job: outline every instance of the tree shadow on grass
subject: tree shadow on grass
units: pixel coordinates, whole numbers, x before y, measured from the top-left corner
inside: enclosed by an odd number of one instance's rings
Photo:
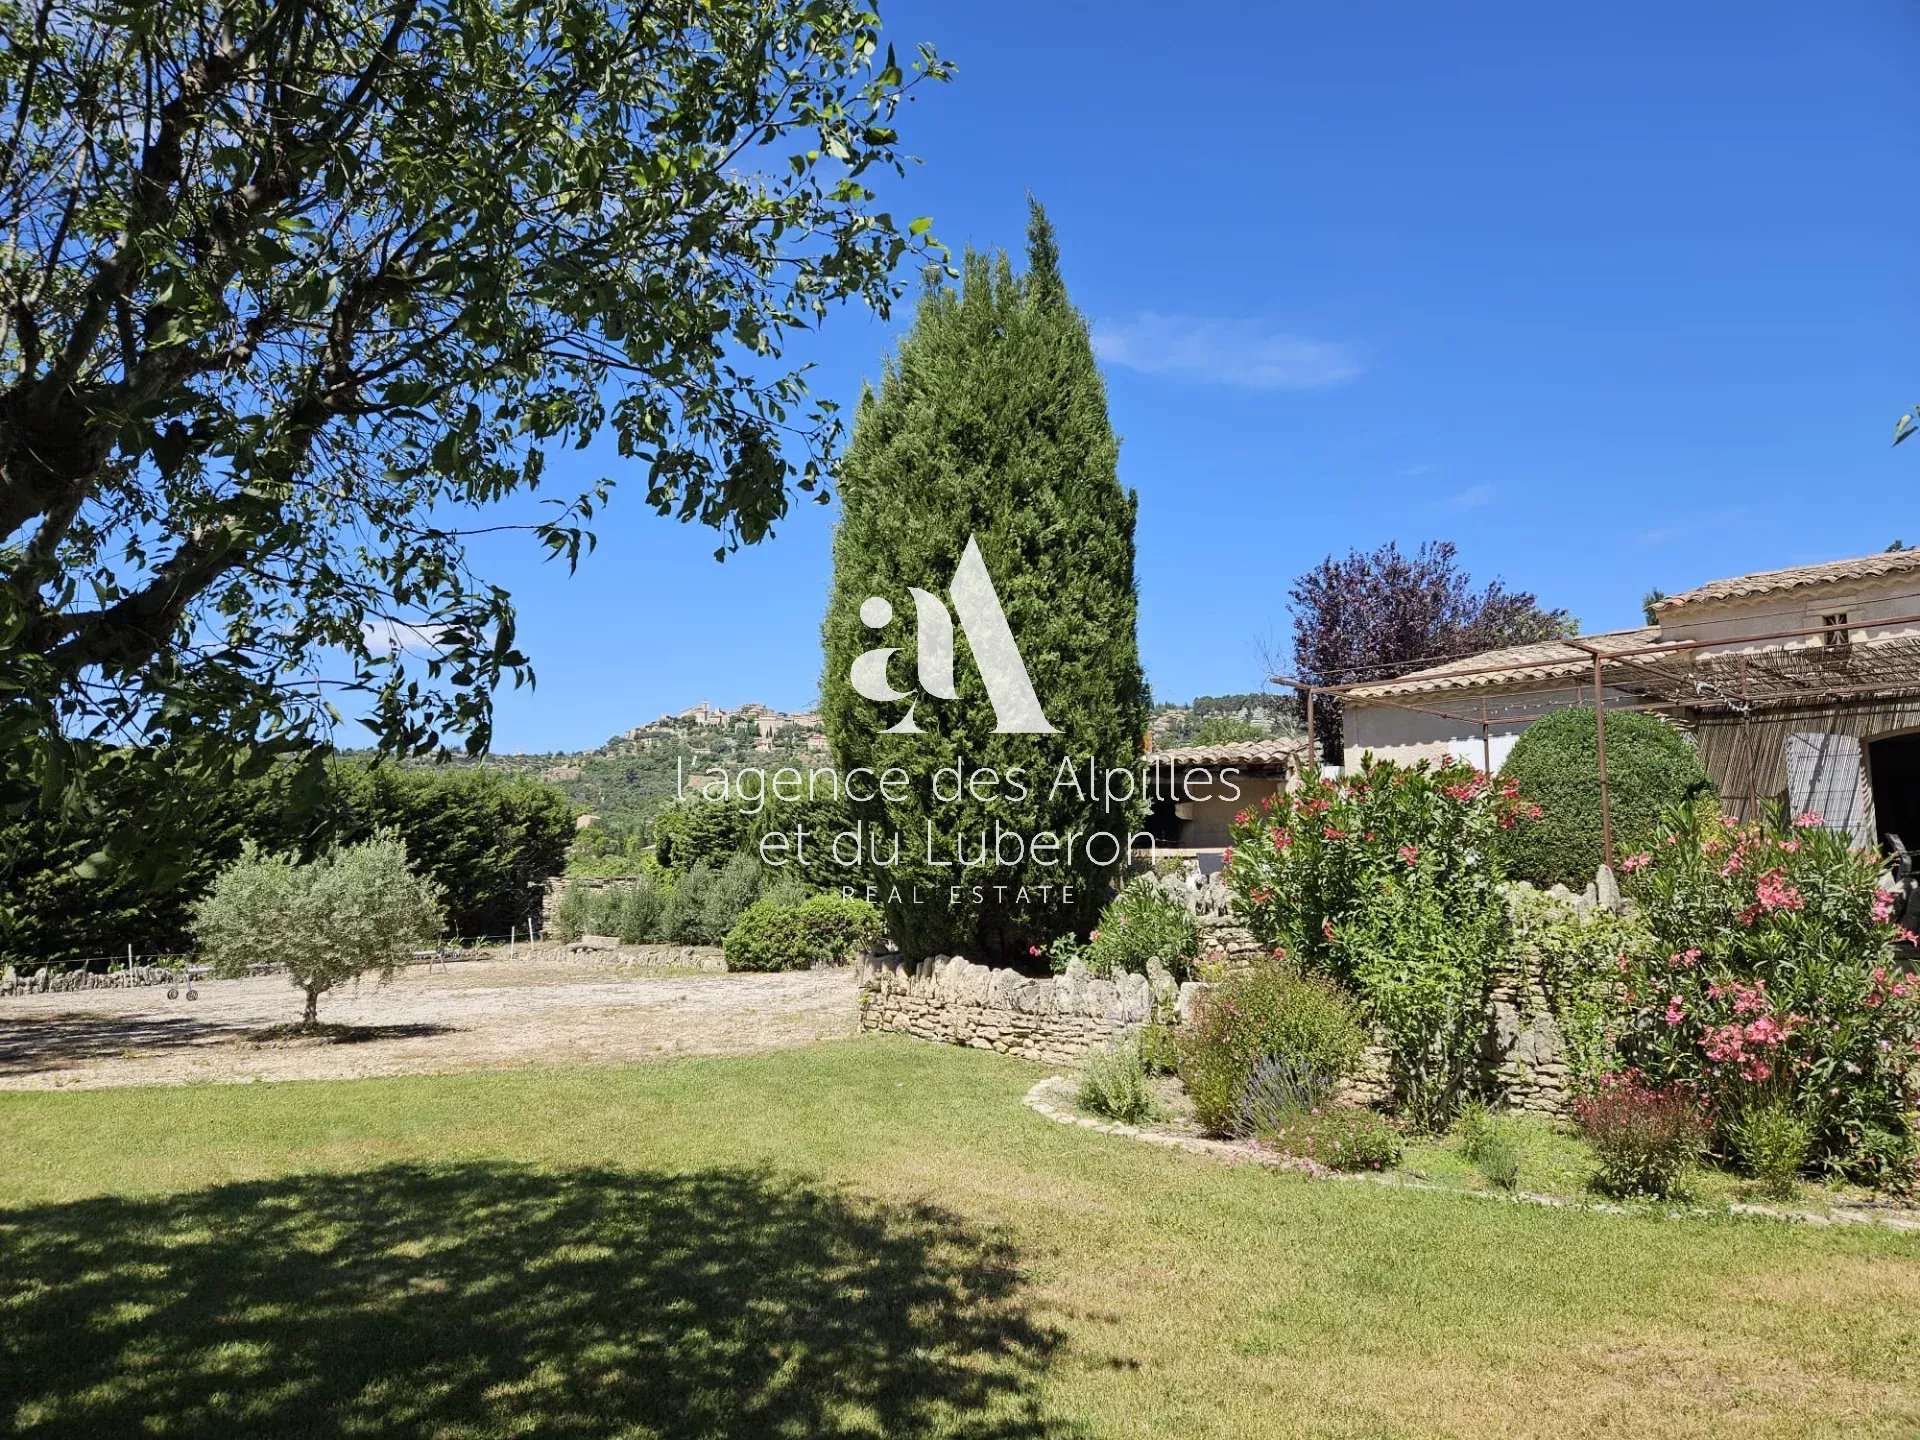
[[[1048,1435],[1032,1386],[1058,1339],[1024,1315],[1015,1253],[935,1207],[890,1208],[762,1171],[717,1169],[670,1175],[472,1165],[392,1167],[227,1186],[160,1199],[105,1199],[0,1213],[0,1412],[22,1433],[308,1434],[731,1437],[902,1437],[941,1434],[992,1440]]]
[[[258,1045],[288,1046],[293,1045],[315,1046],[366,1043],[372,1041],[417,1038],[430,1038],[457,1032],[458,1028],[448,1024],[425,1022],[382,1024],[353,1024],[296,1021],[276,1024],[249,1032],[245,1037],[248,1042]]]

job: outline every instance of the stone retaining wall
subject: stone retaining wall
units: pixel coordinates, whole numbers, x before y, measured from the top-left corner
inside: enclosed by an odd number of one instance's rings
[[[1013,970],[975,964],[962,957],[934,957],[914,964],[889,954],[871,957],[857,965],[862,1029],[909,1034],[925,1040],[988,1049],[1043,1063],[1072,1064],[1090,1052],[1140,1028],[1157,1014],[1184,1019],[1198,986],[1176,984],[1164,968],[1153,964],[1151,976],[1126,974],[1110,979],[1094,978],[1076,961],[1062,975],[1043,978],[1024,976]]]
[[[148,987],[173,983],[184,972],[180,969],[151,965],[139,965],[102,972],[75,967],[62,969],[46,966],[25,970],[9,965],[0,974],[0,996]]]
[[[860,970],[862,1029],[910,1034],[931,1041],[985,1048],[1047,1063],[1068,1064],[1157,1017],[1184,1020],[1206,985],[1192,981],[1179,986],[1156,961],[1150,977],[1122,975],[1110,980],[1093,979],[1077,963],[1062,977],[1035,978],[950,956],[910,964],[896,957],[873,957]],[[1513,960],[1503,960],[1494,970],[1485,1007],[1482,1063],[1489,1093],[1506,1110],[1545,1115],[1566,1113],[1572,1075],[1544,990]],[[1200,924],[1200,963],[1209,973],[1239,974],[1259,963],[1265,953],[1231,911],[1224,886],[1214,880],[1198,886],[1169,881],[1177,893],[1184,890]],[[1376,1038],[1341,1096],[1351,1104],[1379,1104],[1391,1099],[1388,1049]],[[1577,914],[1623,907],[1613,876],[1604,867],[1584,896],[1574,896],[1559,888],[1549,894]]]
[[[566,944],[567,955],[590,955],[617,963],[651,969],[692,970],[708,972],[725,972],[727,967],[721,947],[662,943],[626,944],[616,937],[584,935],[579,940]]]

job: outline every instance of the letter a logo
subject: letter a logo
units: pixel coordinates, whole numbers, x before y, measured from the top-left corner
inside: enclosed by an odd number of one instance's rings
[[[1043,713],[974,536],[970,535],[950,587],[951,599],[996,715],[995,733],[1030,734],[1058,733]],[[939,699],[955,699],[953,615],[938,597],[917,587],[908,587],[915,605],[919,682],[925,693]],[[849,680],[857,693],[874,702],[898,701],[911,693],[893,690],[886,673],[896,647],[879,647],[860,654],[850,666]],[[883,597],[869,596],[860,607],[861,622],[876,631],[893,621],[893,605]],[[920,733],[911,704],[905,717],[883,733]]]

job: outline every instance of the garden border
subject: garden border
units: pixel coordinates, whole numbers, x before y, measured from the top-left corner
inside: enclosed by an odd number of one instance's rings
[[[1615,1215],[1643,1215],[1666,1219],[1757,1218],[1822,1227],[1850,1225],[1878,1226],[1906,1233],[1920,1234],[1920,1211],[1900,1215],[1842,1210],[1825,1213],[1780,1208],[1749,1202],[1729,1202],[1724,1210],[1699,1206],[1631,1206],[1615,1202],[1577,1200],[1534,1192],[1476,1190],[1385,1174],[1337,1172],[1314,1162],[1260,1150],[1250,1144],[1154,1131],[1120,1121],[1105,1121],[1081,1114],[1072,1098],[1072,1079],[1057,1073],[1034,1084],[1023,1097],[1022,1105],[1050,1121],[1222,1160],[1303,1174],[1312,1179],[1366,1183],[1386,1187]]]

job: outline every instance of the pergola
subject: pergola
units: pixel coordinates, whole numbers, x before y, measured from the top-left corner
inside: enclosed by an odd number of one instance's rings
[[[1574,691],[1574,704],[1590,703],[1596,712],[1596,763],[1604,855],[1611,864],[1614,855],[1606,759],[1606,713],[1648,709],[1697,719],[1715,715],[1735,718],[1743,744],[1752,747],[1748,725],[1755,712],[1865,699],[1888,700],[1920,697],[1920,615],[1905,615],[1859,624],[1838,623],[1716,640],[1639,641],[1631,634],[1586,639],[1572,636],[1541,647],[1518,647],[1504,662],[1474,663],[1473,657],[1391,678],[1338,684],[1315,684],[1280,675],[1271,679],[1305,694],[1309,743],[1315,742],[1315,707],[1320,697],[1364,699],[1365,703],[1437,717],[1480,730],[1485,768],[1491,770],[1491,728],[1531,722],[1566,705],[1543,705],[1543,688],[1560,681],[1556,694]],[[1576,654],[1532,657],[1528,652],[1561,647]],[[1856,637],[1904,628],[1911,632]]]

